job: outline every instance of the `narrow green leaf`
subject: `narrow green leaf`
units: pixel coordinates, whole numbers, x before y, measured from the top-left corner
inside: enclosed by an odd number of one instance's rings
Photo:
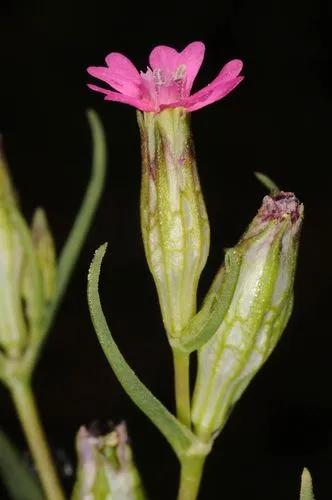
[[[86,192],[72,229],[68,237],[59,259],[57,287],[55,302],[49,313],[48,321],[51,322],[52,318],[65,290],[70,277],[71,273],[79,255],[86,236],[89,229],[101,195],[104,185],[106,166],[106,149],[105,136],[102,124],[97,115],[93,110],[88,110],[87,116],[91,130],[93,146],[92,175]]]
[[[88,300],[91,317],[97,335],[102,348],[116,376],[124,389],[133,401],[152,421],[168,441],[179,458],[190,449],[205,447],[194,435],[191,431],[179,422],[147,388],[138,378],[134,372],[127,363],[118,348],[112,336],[103,313],[98,290],[101,263],[106,251],[107,244],[103,244],[96,252],[90,267],[88,279]]]
[[[240,255],[234,249],[230,249],[226,252],[225,261],[225,265],[218,273],[216,279],[208,293],[201,309],[188,325],[180,338],[173,340],[173,347],[189,353],[202,347],[214,334],[223,320],[233,296],[239,273],[241,261]],[[219,281],[216,287],[216,281]]]
[[[256,172],[254,173],[256,177],[262,184],[265,187],[271,192],[269,193],[275,194],[279,192],[280,192],[280,190],[276,183],[269,177],[266,175],[260,172]]]
[[[1,478],[6,488],[8,493],[13,500],[43,500],[43,497],[40,486],[37,479],[22,458],[19,452],[13,444],[0,429],[0,470]]]
[[[313,492],[313,489],[311,476],[309,471],[306,467],[305,469],[304,467],[301,479],[301,485],[300,500],[315,500]]]
[[[100,121],[97,115],[93,110],[88,110],[87,116],[91,130],[93,145],[92,172],[86,192],[73,226],[60,255],[57,273],[57,277],[56,290],[53,299],[46,310],[43,327],[42,338],[38,343],[33,343],[26,353],[26,363],[28,371],[32,369],[40,351],[42,345],[42,341],[46,336],[61,301],[76,262],[78,258],[88,231],[90,227],[103,190],[106,167],[106,147],[104,130]]]

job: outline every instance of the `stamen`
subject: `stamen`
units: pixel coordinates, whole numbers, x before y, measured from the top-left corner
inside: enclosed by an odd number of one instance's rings
[[[141,76],[145,84],[146,91],[157,106],[160,104],[167,104],[183,99],[185,95],[186,66],[182,64],[183,65],[178,66],[174,72],[166,71],[160,68],[158,68],[152,71],[148,66],[146,73],[141,72]]]
[[[160,69],[157,69],[153,71],[153,77],[156,85],[161,86],[166,84],[167,82],[166,75],[164,71]]]
[[[173,75],[173,80],[176,81],[180,80],[184,80],[186,73],[186,66],[183,64],[182,63],[176,70]]]

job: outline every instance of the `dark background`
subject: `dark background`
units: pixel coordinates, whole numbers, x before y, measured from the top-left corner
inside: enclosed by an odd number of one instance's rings
[[[149,421],[133,405],[116,380],[103,355],[90,322],[85,295],[87,269],[95,248],[105,241],[110,243],[102,274],[103,303],[114,335],[132,367],[159,398],[172,408],[172,367],[170,354],[161,323],[154,286],[146,266],[139,227],[140,153],[134,109],[106,101],[86,88],[88,65],[102,65],[105,54],[116,50],[129,56],[141,70],[146,68],[149,50],[160,42],[181,49],[192,40],[205,41],[206,59],[194,86],[196,90],[210,81],[224,63],[234,57],[243,58],[245,81],[224,100],[194,113],[192,121],[200,173],[212,230],[211,254],[199,288],[202,296],[222,258],[222,249],[235,243],[258,208],[265,191],[252,174],[256,169],[268,173],[283,189],[294,190],[305,205],[306,214],[298,265],[295,310],[281,343],[241,399],[208,460],[200,499],[298,500],[301,469],[308,465],[313,475],[317,500],[331,500],[331,436],[332,424],[330,287],[331,277],[331,147],[331,7],[316,0],[305,2],[221,1],[217,8],[207,1],[196,4],[164,2],[138,3],[104,1],[10,2],[1,2],[0,39],[0,128],[4,136],[6,151],[25,215],[30,218],[36,204],[46,208],[59,251],[69,231],[89,177],[91,143],[84,111],[91,106],[98,111],[106,128],[109,150],[108,175],[103,199],[35,375],[34,385],[52,449],[65,453],[67,462],[75,464],[74,437],[79,426],[95,421],[127,419],[135,454],[151,500],[172,500],[176,495],[177,462],[170,448]],[[24,451],[26,446],[6,391],[1,387],[1,425]],[[64,478],[70,490],[72,477]]]

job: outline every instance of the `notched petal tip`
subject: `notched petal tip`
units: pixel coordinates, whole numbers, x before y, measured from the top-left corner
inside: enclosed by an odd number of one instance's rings
[[[91,75],[91,76],[95,76],[95,72],[101,68],[99,67],[94,66],[90,66],[86,68],[87,73]]]
[[[149,63],[153,71],[158,69],[166,71],[174,71],[177,69],[180,53],[175,49],[171,47],[164,45],[160,45],[153,48],[150,54],[149,59]]]
[[[216,79],[230,80],[233,79],[239,75],[242,70],[243,66],[243,61],[239,59],[235,59],[230,61],[224,65]]]
[[[205,51],[205,47],[204,42],[196,41],[189,44],[179,55],[179,64],[185,65],[186,71],[186,82],[187,94],[189,95],[194,81],[204,59]]]
[[[237,87],[244,77],[240,76],[231,80],[221,81],[217,84],[213,83],[209,84],[204,88],[196,93],[192,95],[186,100],[185,107],[189,112],[195,111],[215,102],[221,99]]]
[[[117,77],[126,78],[126,79],[136,81],[140,79],[140,76],[138,71],[134,64],[127,57],[122,54],[116,52],[112,52],[106,56],[105,61],[107,65],[110,72],[114,73]]]
[[[195,55],[198,57],[204,56],[205,50],[205,45],[203,42],[199,41],[195,41],[190,43],[184,48],[180,54],[182,55],[185,53],[187,53],[191,55]]]

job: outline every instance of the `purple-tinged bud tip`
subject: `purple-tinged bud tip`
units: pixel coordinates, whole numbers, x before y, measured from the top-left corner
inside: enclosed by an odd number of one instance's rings
[[[300,215],[300,202],[292,192],[287,192],[281,191],[273,196],[265,196],[261,207],[259,211],[258,216],[264,221],[275,220],[279,221],[288,216],[290,216],[292,223],[294,223],[299,219]]]

